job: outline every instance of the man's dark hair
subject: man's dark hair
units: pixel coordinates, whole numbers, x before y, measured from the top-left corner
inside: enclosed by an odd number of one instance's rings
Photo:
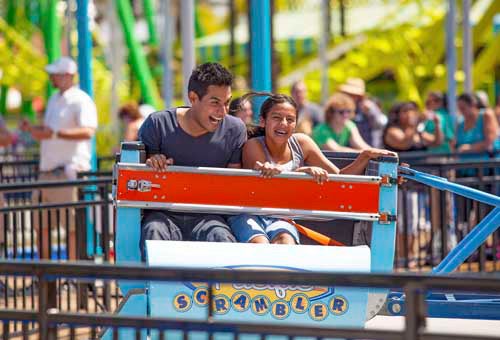
[[[188,85],[188,92],[192,91],[196,93],[200,99],[207,93],[207,90],[210,85],[219,86],[231,86],[233,82],[233,75],[225,67],[218,63],[213,63],[209,62],[200,65],[194,69],[190,77]]]

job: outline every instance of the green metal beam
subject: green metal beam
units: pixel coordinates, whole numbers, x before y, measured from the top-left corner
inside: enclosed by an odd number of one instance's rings
[[[15,25],[16,11],[15,0],[8,0],[7,3],[6,18],[6,22],[11,26]],[[7,111],[7,96],[9,88],[5,85],[0,86],[0,115],[6,115]]]
[[[158,46],[158,36],[156,30],[154,15],[155,13],[154,5],[152,0],[143,0],[143,4],[144,12],[148,27],[149,35],[149,44],[153,46]]]
[[[135,23],[130,2],[129,0],[115,0],[116,8],[118,12],[118,16],[122,25],[123,30],[126,43],[129,50],[129,55],[133,71],[139,82],[142,96],[145,102],[157,108],[160,107],[161,99],[159,95],[159,92],[153,78],[141,45],[139,43],[135,38],[134,31],[134,27]]]

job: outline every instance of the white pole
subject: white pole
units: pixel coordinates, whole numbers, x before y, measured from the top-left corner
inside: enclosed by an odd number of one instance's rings
[[[470,14],[471,0],[463,0],[463,70],[465,74],[465,79],[464,88],[466,92],[471,93],[473,90],[473,78],[472,69],[473,59],[472,40]]]
[[[329,0],[321,0],[320,17],[320,28],[319,56],[321,67],[321,104],[325,103],[328,98],[329,94],[329,85],[328,68],[327,51],[329,36],[329,22],[330,16],[328,12],[330,7],[329,4]]]
[[[163,87],[162,89],[164,101],[167,108],[171,107],[173,103],[174,84],[172,66],[173,53],[174,31],[174,17],[172,14],[172,5],[171,0],[163,0],[161,3],[161,12],[163,15],[163,24],[162,29],[163,35],[163,39],[161,39],[163,71]]]
[[[181,8],[181,34],[183,54],[183,61],[182,65],[183,73],[183,97],[186,104],[189,103],[187,85],[188,87],[189,78],[195,66],[194,36],[195,35],[194,28],[194,0],[182,0],[180,8]]]
[[[447,74],[447,96],[448,108],[449,112],[452,116],[456,115],[456,84],[455,80],[456,62],[456,51],[454,43],[455,33],[455,17],[456,7],[455,0],[449,0],[448,3],[449,5],[446,23],[446,52]]]

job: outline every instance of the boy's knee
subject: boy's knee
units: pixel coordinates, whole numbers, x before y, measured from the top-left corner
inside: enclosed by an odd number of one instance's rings
[[[227,228],[220,226],[215,226],[208,232],[206,237],[206,241],[211,242],[228,242],[232,243],[236,242],[236,240],[229,228]]]

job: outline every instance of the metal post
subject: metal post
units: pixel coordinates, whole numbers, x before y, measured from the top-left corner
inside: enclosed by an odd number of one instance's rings
[[[329,93],[328,61],[327,58],[327,49],[329,37],[329,21],[330,17],[329,12],[330,7],[329,4],[330,0],[322,0],[321,4],[320,13],[321,18],[320,19],[321,24],[319,48],[319,56],[321,67],[321,103],[325,103],[328,97]]]
[[[0,116],[2,115],[6,115],[7,111],[7,96],[9,88],[5,85],[0,86]],[[16,9],[14,0],[10,0],[7,2],[6,21],[8,25],[13,25],[15,22]]]
[[[495,70],[494,79],[494,85],[495,103],[499,103],[495,101],[499,98],[500,98],[500,67],[497,66]],[[496,35],[500,34],[500,13],[499,13],[494,16],[493,21],[493,29],[494,35]]]
[[[180,7],[181,13],[181,34],[183,54],[183,62],[182,66],[183,74],[183,98],[185,103],[189,103],[188,94],[188,89],[187,89],[190,76],[195,66],[194,36],[194,0],[183,0]]]
[[[235,0],[229,0],[229,18],[230,22],[229,26],[230,40],[229,50],[230,60],[230,66],[232,71],[234,72],[235,66],[236,47],[235,34],[235,30],[237,22],[237,15],[235,5]]]
[[[346,35],[345,24],[345,10],[346,10],[345,6],[345,2],[344,0],[340,0],[339,2],[340,16],[340,32],[341,36],[345,36]]]
[[[57,0],[48,0],[46,12],[47,17],[44,31],[45,45],[47,53],[48,60],[49,64],[56,60],[61,56],[60,43],[60,24],[59,19],[57,15]],[[56,90],[49,84],[48,91],[49,96]]]
[[[118,12],[118,16],[122,25],[125,40],[129,51],[129,55],[132,69],[140,84],[141,92],[144,102],[153,106],[159,109],[161,100],[145,56],[142,47],[136,39],[134,33],[134,17],[132,11],[131,5],[129,0],[115,0],[116,7]]]
[[[456,7],[455,0],[448,0],[449,5],[448,10],[446,24],[446,52],[447,74],[447,86],[448,84],[447,98],[449,114],[455,117],[456,113],[456,83],[455,79],[456,63],[456,51],[454,43],[455,33],[455,17]]]
[[[92,66],[92,57],[91,42],[89,28],[88,5],[88,0],[77,0],[77,12],[76,12],[78,36],[78,64],[80,84],[80,88],[91,97],[93,97]],[[95,137],[93,137],[91,144],[92,151],[91,164],[91,169],[96,172],[97,169],[97,159],[96,152]]]
[[[163,86],[162,91],[166,107],[171,107],[173,102],[174,86],[173,72],[172,69],[171,64],[173,57],[174,29],[174,17],[172,14],[172,5],[171,0],[163,0],[161,3],[161,12],[163,15],[163,26],[162,53],[163,75]]]
[[[270,4],[268,0],[250,0],[250,22],[251,44],[251,79],[252,89],[258,91],[271,91],[272,87],[271,80],[271,37]],[[254,106],[254,112],[258,112],[261,104],[264,99],[260,97],[255,99]]]
[[[473,90],[472,71],[473,59],[472,34],[471,27],[470,14],[471,0],[463,0],[463,51],[463,70],[465,74],[465,79],[464,88],[465,92],[471,93]]]

